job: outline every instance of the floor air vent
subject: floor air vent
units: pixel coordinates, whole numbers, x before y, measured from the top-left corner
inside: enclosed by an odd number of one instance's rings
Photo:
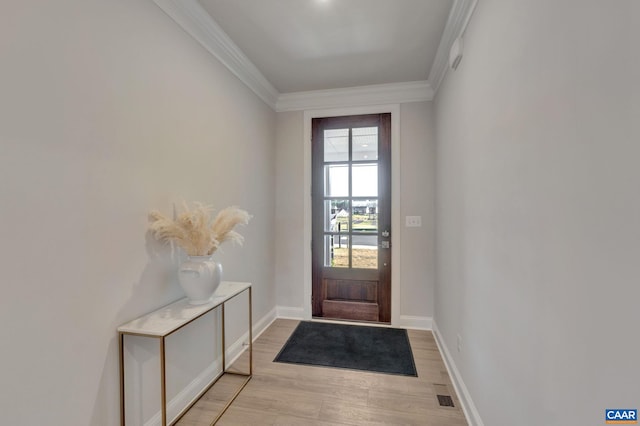
[[[440,406],[447,407],[454,407],[454,404],[452,399],[451,396],[447,395],[437,395],[438,401]]]

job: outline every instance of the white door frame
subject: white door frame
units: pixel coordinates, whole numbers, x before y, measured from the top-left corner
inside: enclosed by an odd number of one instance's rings
[[[304,110],[304,227],[303,250],[304,267],[303,316],[305,320],[310,320],[312,316],[311,300],[312,296],[312,270],[311,238],[312,234],[311,185],[312,166],[311,159],[311,122],[313,118],[386,113],[391,113],[391,168],[392,190],[391,213],[392,232],[391,239],[392,250],[391,299],[391,325],[399,325],[400,313],[401,275],[400,270],[400,235],[401,231],[400,206],[400,104],[391,104],[389,105],[382,105],[314,110]]]

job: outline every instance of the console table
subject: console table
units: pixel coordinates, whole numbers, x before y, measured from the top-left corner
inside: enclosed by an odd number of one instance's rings
[[[132,335],[158,339],[160,354],[160,389],[162,425],[167,426],[166,376],[165,359],[165,338],[198,318],[219,307],[221,308],[222,371],[216,377],[201,390],[198,394],[178,415],[170,424],[173,424],[182,417],[219,378],[226,374],[233,374],[246,377],[240,388],[227,403],[220,414],[212,421],[212,425],[216,423],[243,389],[252,377],[252,294],[251,283],[223,281],[214,294],[210,302],[202,305],[191,305],[185,298],[129,322],[118,327],[119,343],[121,425],[125,426],[125,379],[124,356],[125,335]],[[225,303],[247,290],[248,292],[249,338],[249,370],[248,374],[227,371],[226,361],[225,324]]]

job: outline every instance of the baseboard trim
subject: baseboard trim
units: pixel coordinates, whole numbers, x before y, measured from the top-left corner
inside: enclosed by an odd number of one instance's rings
[[[277,308],[274,308],[266,314],[258,321],[257,321],[253,327],[253,342],[278,318],[277,313]]]
[[[287,319],[304,320],[304,308],[293,307],[281,306],[276,306],[276,318]]]
[[[424,330],[432,330],[432,325],[433,321],[432,317],[411,316],[405,315],[400,315],[399,320],[397,326],[402,328]]]
[[[448,372],[461,404],[463,412],[470,426],[485,426],[477,409],[465,384],[459,371],[456,366],[452,356],[439,330],[435,321],[432,321],[432,330],[438,347],[442,355]]]

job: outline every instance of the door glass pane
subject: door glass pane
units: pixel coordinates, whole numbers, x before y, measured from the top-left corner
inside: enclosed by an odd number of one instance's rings
[[[370,199],[368,200],[353,200],[352,217],[352,231],[365,232],[377,233],[378,229],[378,199]]]
[[[349,129],[332,129],[324,131],[324,162],[347,161],[349,160],[349,141],[348,137],[349,133]]]
[[[352,157],[353,161],[374,161],[378,159],[378,127],[367,127],[365,128],[353,128],[352,131],[353,156]]]
[[[349,174],[348,176],[349,165],[325,165],[325,196],[329,197],[344,196],[348,196]]]
[[[325,200],[325,232],[349,232],[350,216],[349,200]]]
[[[366,236],[360,235],[353,235],[352,258],[352,268],[374,269],[378,269],[378,256],[377,235]]]
[[[324,260],[324,266],[328,267],[345,268],[349,268],[349,236],[345,235],[325,235],[324,252],[325,253]]]
[[[372,197],[378,197],[378,164],[354,164],[352,167],[352,196],[357,197],[365,196]]]

